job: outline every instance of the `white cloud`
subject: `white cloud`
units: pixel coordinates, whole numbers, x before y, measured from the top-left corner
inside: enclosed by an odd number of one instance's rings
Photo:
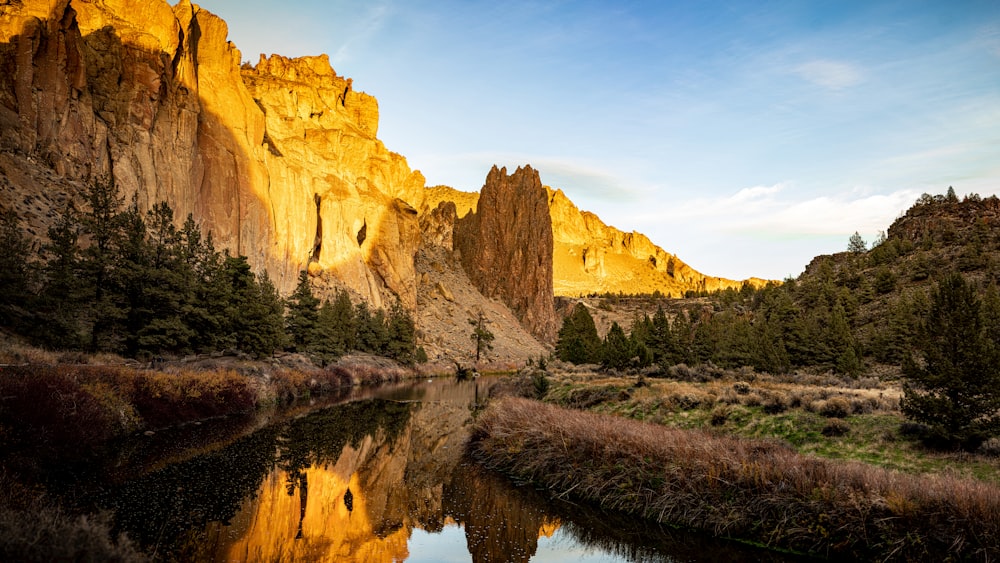
[[[856,231],[873,234],[888,227],[895,218],[915,201],[919,194],[913,190],[900,190],[887,194],[872,193],[868,188],[857,188],[835,196],[826,195],[800,200],[793,199],[786,183],[770,186],[759,186],[743,189],[729,196],[713,198],[699,198],[676,204],[659,211],[639,216],[638,221],[644,224],[669,222],[675,225],[688,225],[691,231],[740,234],[764,238],[788,238],[839,235]]]
[[[839,91],[857,85],[863,81],[863,73],[857,66],[845,62],[825,59],[818,59],[794,67],[794,73],[809,82],[828,89]]]

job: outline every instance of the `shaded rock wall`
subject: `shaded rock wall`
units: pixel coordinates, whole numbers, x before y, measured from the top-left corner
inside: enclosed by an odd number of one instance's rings
[[[553,304],[552,241],[552,226],[546,195],[537,171],[528,166],[518,169],[512,174],[493,166],[480,193],[476,211],[458,221],[455,228],[455,244],[461,254],[461,262],[473,283],[485,297],[498,299],[509,306],[525,328],[544,342],[554,341],[557,328]]]

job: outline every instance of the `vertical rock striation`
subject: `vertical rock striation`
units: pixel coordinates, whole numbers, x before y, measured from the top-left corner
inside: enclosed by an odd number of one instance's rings
[[[516,170],[512,176],[494,166],[489,173],[478,200],[477,210],[457,222],[454,235],[456,248],[460,251],[462,264],[473,283],[485,297],[499,299],[507,305],[530,332],[545,343],[555,341],[556,323],[554,310],[552,257],[553,239],[547,194],[541,183],[538,172],[528,166]]]

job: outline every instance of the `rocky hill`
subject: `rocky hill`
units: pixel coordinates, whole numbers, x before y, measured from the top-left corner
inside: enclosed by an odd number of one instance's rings
[[[561,190],[545,186],[553,235],[553,283],[555,296],[579,296],[595,293],[652,294],[658,291],[665,296],[680,297],[690,291],[699,292],[741,287],[746,282],[757,288],[765,285],[769,282],[763,279],[733,280],[705,275],[695,270],[676,256],[653,244],[647,236],[636,232],[627,233],[606,224],[594,213],[580,210]],[[476,209],[479,193],[458,191],[443,185],[428,189],[425,195],[425,209],[433,209],[439,202],[450,201],[455,203],[458,216],[462,217]]]

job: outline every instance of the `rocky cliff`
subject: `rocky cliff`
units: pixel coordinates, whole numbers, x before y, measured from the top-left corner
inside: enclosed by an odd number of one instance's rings
[[[546,192],[541,183],[538,172],[528,166],[520,167],[512,174],[493,166],[480,193],[476,210],[457,222],[455,229],[455,244],[460,252],[462,265],[469,277],[482,294],[489,298],[497,298],[506,304],[529,331],[544,342],[554,341],[557,326],[554,312],[552,256],[553,237]]]
[[[654,244],[645,235],[635,232],[627,233],[604,223],[596,214],[578,209],[561,190],[545,187],[553,234],[553,280],[554,294],[558,296],[575,296],[604,292],[630,294],[659,292],[666,296],[680,297],[688,291],[712,291],[731,287],[738,288],[746,281],[757,287],[765,285],[767,280],[756,278],[741,281],[703,275],[675,256]],[[426,190],[424,204],[425,213],[442,202],[454,202],[457,215],[462,218],[477,207],[479,194],[471,192],[462,192],[442,185]]]
[[[298,271],[308,268],[320,284],[342,285],[379,307],[393,294],[412,310],[416,302],[414,255],[420,238],[416,210],[421,204],[424,178],[377,140],[378,109],[376,99],[353,90],[351,81],[335,75],[325,56],[291,60],[275,56],[240,68],[241,54],[227,39],[226,23],[185,0],[172,7],[163,1],[131,2],[123,0],[27,0],[0,4],[0,165],[5,203],[17,208],[33,233],[42,233],[60,204],[75,197],[81,186],[99,177],[111,177],[128,199],[135,193],[142,207],[167,200],[180,218],[192,213],[218,245],[248,256],[257,269],[266,268],[280,289],[287,292],[294,285]]]

